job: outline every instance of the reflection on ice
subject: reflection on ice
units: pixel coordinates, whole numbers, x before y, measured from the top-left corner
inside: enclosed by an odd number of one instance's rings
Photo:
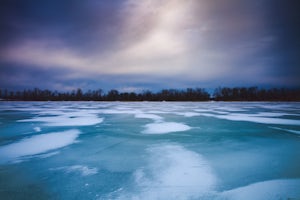
[[[69,130],[69,131],[49,133],[47,134],[36,135],[22,140],[21,141],[10,144],[3,146],[0,147],[0,162],[5,162],[12,161],[15,159],[25,156],[30,156],[32,155],[44,153],[53,150],[64,147],[71,144],[75,142],[80,133],[80,131],[76,130]]]
[[[217,180],[208,163],[202,156],[186,149],[178,145],[170,144],[162,145],[150,147],[148,150],[149,156],[146,163],[146,166],[135,171],[134,176],[133,191],[122,191],[117,199],[134,199],[143,200],[147,199],[151,200],[156,199],[197,199],[203,196],[207,195],[213,191]]]

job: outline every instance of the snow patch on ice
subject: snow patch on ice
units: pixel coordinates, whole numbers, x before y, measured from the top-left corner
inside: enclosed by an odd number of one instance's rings
[[[151,119],[155,121],[159,121],[163,120],[163,118],[157,115],[153,114],[139,113],[140,114],[135,114],[135,118],[136,118]]]
[[[143,113],[139,110],[129,109],[106,109],[99,111],[104,114],[138,114]]]
[[[37,132],[41,132],[41,128],[39,127],[34,127],[33,129]]]
[[[300,199],[300,190],[299,192],[300,184],[300,179],[284,179],[280,180],[273,180],[260,182],[252,184],[242,187],[227,191],[223,192],[220,199],[237,200],[254,200],[252,199],[258,200],[275,199],[273,200],[288,199]]]
[[[201,116],[201,114],[196,112],[178,112],[175,114],[179,115],[183,115],[181,116],[188,117]]]
[[[168,114],[169,112],[164,111],[160,110],[149,110],[148,113],[157,114]]]
[[[99,118],[97,115],[92,113],[88,111],[79,111],[77,112],[67,112],[60,115],[54,116],[43,116],[30,119],[17,120],[19,121],[17,122],[41,122],[48,126],[86,126],[95,125],[102,122],[104,118]]]
[[[248,110],[241,108],[239,108],[243,106],[238,105],[240,106],[236,105],[239,107],[236,107],[231,105],[227,105],[226,107],[224,106],[220,107],[216,107],[215,109],[220,111],[235,112],[243,112]]]
[[[77,165],[73,165],[75,166],[71,166],[66,170],[69,172],[76,172],[76,171],[80,172],[82,176],[86,176],[93,175],[98,173],[98,169],[96,168],[91,168],[87,166]]]
[[[0,162],[5,162],[12,161],[21,157],[34,155],[43,153],[60,148],[67,146],[75,142],[80,133],[80,131],[75,129],[74,130],[70,130],[61,132],[56,132],[45,134],[37,135],[27,138],[24,139],[14,143],[3,146],[0,147]]]
[[[281,117],[285,115],[292,115],[287,113],[272,112],[260,112],[256,114],[251,114],[251,116],[260,117]]]
[[[46,153],[39,155],[38,155],[35,157],[42,158],[46,158],[56,155],[60,153],[59,151],[56,151],[52,152]]]
[[[186,131],[191,129],[191,127],[182,123],[172,122],[161,122],[157,123],[153,123],[147,124],[145,125],[145,129],[143,132],[143,133],[148,134],[164,134],[173,132],[177,132]]]
[[[134,115],[135,118],[150,119],[154,120],[155,121],[161,121],[163,118],[160,116],[153,113],[147,112],[142,112],[141,110],[131,109],[125,108],[127,109],[123,109],[117,108],[119,109],[110,109],[102,110],[101,113],[108,114],[125,114]]]
[[[71,165],[73,166],[68,166],[55,168],[51,168],[50,170],[54,170],[54,171],[58,170],[62,170],[66,172],[67,173],[80,173],[82,177],[83,176],[88,176],[93,175],[98,173],[98,169],[93,167],[89,167],[84,165]]]
[[[300,125],[300,120],[287,119],[277,118],[265,117],[261,117],[251,114],[233,114],[223,115],[207,114],[203,113],[202,116],[212,117],[234,121],[243,121],[259,123],[265,124],[269,124],[288,125]]]

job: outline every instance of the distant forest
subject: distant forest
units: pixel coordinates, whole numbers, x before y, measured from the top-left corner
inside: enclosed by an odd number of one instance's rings
[[[184,90],[170,89],[165,89],[155,93],[148,90],[140,93],[130,92],[120,92],[117,90],[111,90],[105,93],[101,89],[95,90],[89,90],[83,93],[82,89],[73,90],[72,92],[62,92],[46,90],[42,90],[37,88],[30,90],[16,91],[0,90],[0,100],[17,101],[208,101],[212,100],[217,101],[300,101],[300,89],[275,88],[271,89],[260,89],[257,87],[236,87],[232,88],[226,87],[218,87],[211,96],[204,88],[188,88]]]

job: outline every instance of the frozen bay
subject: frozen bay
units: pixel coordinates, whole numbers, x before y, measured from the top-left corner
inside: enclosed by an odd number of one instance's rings
[[[300,103],[238,102],[234,103],[214,102],[0,102],[0,199],[145,199],[205,199],[300,199],[300,119]]]

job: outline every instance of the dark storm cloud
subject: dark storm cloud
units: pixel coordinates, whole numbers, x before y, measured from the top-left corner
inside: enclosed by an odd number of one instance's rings
[[[300,86],[300,28],[300,22],[299,24],[300,16],[300,2],[296,0],[283,1],[277,0],[273,0],[269,5],[272,9],[267,10],[268,22],[268,26],[269,30],[276,38],[275,42],[273,46],[273,56],[277,58],[274,64],[278,66],[278,74],[281,74],[286,77],[287,81],[291,79],[295,81],[298,86]]]
[[[169,85],[170,82],[173,82],[177,80],[171,79],[166,80],[164,77],[156,77],[150,76],[146,77],[142,77],[138,75],[99,75],[79,76],[75,71],[63,69],[45,69],[32,67],[24,65],[20,66],[7,63],[0,63],[0,67],[1,71],[0,76],[0,87],[10,90],[18,90],[38,88],[41,89],[48,89],[62,91],[71,91],[80,88],[86,91],[90,89],[103,89],[105,93],[111,89],[117,89],[120,91],[130,91],[157,90],[161,89],[161,83],[167,87],[174,87],[174,85]],[[181,87],[179,83],[177,86]]]
[[[209,37],[214,47],[227,51],[237,46],[245,45],[241,51],[253,48],[252,55],[247,55],[247,57],[237,64],[243,69],[243,66],[247,66],[251,63],[259,63],[270,69],[268,73],[270,77],[258,76],[261,79],[273,79],[273,85],[280,85],[287,86],[289,85],[300,86],[300,22],[300,2],[296,0],[291,0],[287,1],[277,0],[246,1],[232,0],[218,0],[216,1],[210,1],[207,12],[209,12],[213,15],[206,15],[208,21],[215,25],[215,30],[212,30]]]
[[[114,42],[114,35],[120,25],[121,17],[118,13],[123,1],[97,1],[89,0],[85,1],[73,0],[20,0],[2,0],[0,8],[0,27],[2,31],[0,33],[0,39],[2,44],[8,44],[29,38],[33,38],[37,39],[42,38],[47,38],[51,39],[56,38],[63,40],[66,44],[80,51],[87,51],[91,48],[103,49]]]
[[[63,70],[51,69],[44,69],[36,68],[24,65],[20,66],[21,65],[15,65],[8,63],[0,63],[0,67],[1,71],[0,76],[0,82],[1,88],[5,88],[10,90],[19,89],[17,90],[37,88],[44,89],[56,89],[60,88],[60,90],[68,90],[76,88],[74,85],[66,84],[68,81],[72,82],[66,78],[71,72],[67,70],[61,69]],[[74,79],[73,82],[75,84]]]

